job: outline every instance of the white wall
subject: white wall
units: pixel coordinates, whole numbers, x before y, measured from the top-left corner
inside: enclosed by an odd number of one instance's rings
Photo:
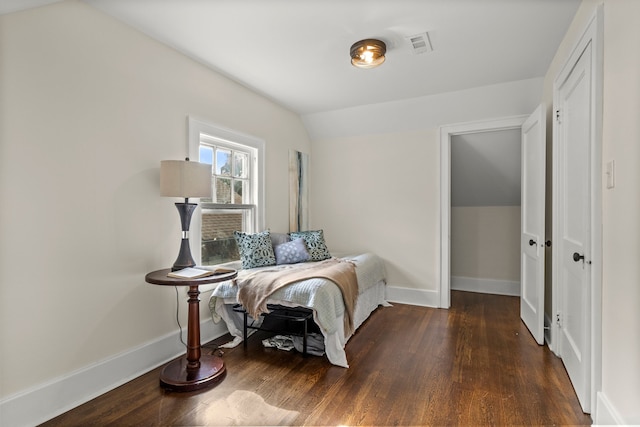
[[[520,234],[521,211],[520,206],[471,206],[467,207],[451,207],[451,276],[460,277],[489,279],[510,282],[520,282]]]
[[[603,163],[616,160],[616,187],[607,190],[603,176],[603,197],[602,321],[602,387],[599,391],[595,423],[640,424],[640,343],[637,333],[640,329],[640,311],[638,305],[640,298],[640,224],[640,193],[638,189],[640,178],[640,28],[637,24],[640,17],[640,3],[636,0],[608,0],[600,1],[584,0],[545,78],[544,97],[551,106],[553,80],[599,4],[604,4],[604,38],[603,137]]]
[[[330,250],[343,251],[370,251],[381,255],[385,260],[390,283],[400,287],[430,290],[435,290],[436,271],[439,248],[438,233],[438,136],[434,128],[426,131],[375,135],[317,141],[313,144],[311,159],[311,208],[313,228],[324,228]]]
[[[640,33],[640,3],[635,0],[610,0],[605,3],[604,13],[605,21],[604,47],[605,55],[604,74],[603,161],[616,160],[616,188],[603,191],[603,367],[602,390],[619,414],[623,423],[640,425],[640,340],[637,335],[640,328],[640,245]]]
[[[288,149],[310,152],[310,141],[299,117],[83,3],[69,1],[0,17],[0,199],[2,203],[0,226],[0,401],[23,394],[176,332],[174,289],[145,284],[145,273],[171,265],[178,253],[180,227],[174,199],[159,197],[159,160],[184,158],[187,148],[186,116],[193,115],[266,140],[267,226],[275,230],[287,230],[288,220]],[[186,326],[186,296],[183,292],[182,323]],[[56,397],[63,403],[68,390],[60,390]],[[208,317],[203,302],[201,312],[203,321]]]
[[[436,129],[440,126],[463,122],[476,121],[532,113],[537,105],[532,108],[532,104],[539,101],[543,78],[533,78],[526,80],[516,81],[464,90],[402,100],[305,115],[302,119],[313,141],[322,141],[327,139],[353,137],[364,135],[421,131],[428,129]]]
[[[314,228],[324,228],[330,248],[342,251],[367,250],[379,254],[387,264],[391,300],[439,306],[440,248],[440,143],[439,126],[449,124],[529,114],[537,107],[543,80],[529,80],[434,96],[349,109],[338,112],[319,113],[303,117],[313,140],[311,160],[311,223]]]

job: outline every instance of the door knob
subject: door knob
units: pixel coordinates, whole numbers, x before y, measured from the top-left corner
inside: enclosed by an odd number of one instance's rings
[[[581,260],[584,260],[584,255],[580,255],[579,253],[575,252],[573,254],[573,259],[576,263],[577,262]]]
[[[529,245],[532,246],[536,245],[538,243],[532,239],[529,240]]]

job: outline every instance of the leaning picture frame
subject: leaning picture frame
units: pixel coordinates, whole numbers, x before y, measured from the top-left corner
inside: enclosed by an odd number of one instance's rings
[[[289,232],[308,230],[308,221],[309,199],[308,181],[309,155],[295,150],[289,150],[289,195],[290,199],[289,218]]]

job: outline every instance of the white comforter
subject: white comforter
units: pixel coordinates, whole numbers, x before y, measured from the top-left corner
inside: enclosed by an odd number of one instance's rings
[[[325,351],[330,362],[339,366],[348,367],[344,346],[349,337],[344,335],[343,323],[344,305],[340,289],[330,280],[319,278],[312,278],[283,287],[272,294],[268,301],[269,304],[278,304],[291,307],[302,306],[313,310],[314,318],[325,338]],[[386,272],[383,261],[375,254],[366,253],[364,254],[344,256],[340,258],[352,260],[356,267],[359,294],[354,315],[354,330],[362,324],[373,310],[380,305],[386,305],[384,286],[386,282]],[[235,346],[242,342],[243,315],[232,310],[232,305],[236,303],[237,287],[231,281],[220,283],[213,292],[209,304],[214,321],[219,322],[222,317],[230,332],[235,338],[229,346]],[[247,273],[240,269],[239,277]],[[273,266],[264,268],[273,269]]]

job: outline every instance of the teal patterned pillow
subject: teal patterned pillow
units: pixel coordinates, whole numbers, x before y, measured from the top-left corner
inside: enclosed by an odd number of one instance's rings
[[[331,256],[326,245],[323,234],[323,230],[316,230],[314,231],[305,231],[291,232],[290,236],[292,240],[302,237],[304,240],[310,255],[309,261],[321,261],[332,257]]]
[[[310,256],[307,249],[303,238],[298,238],[291,241],[277,245],[274,248],[276,264],[293,264],[306,261],[308,260]]]
[[[234,231],[234,235],[238,248],[242,263],[242,268],[247,269],[264,266],[275,265],[276,261],[270,237],[269,229],[262,232],[253,234]]]

